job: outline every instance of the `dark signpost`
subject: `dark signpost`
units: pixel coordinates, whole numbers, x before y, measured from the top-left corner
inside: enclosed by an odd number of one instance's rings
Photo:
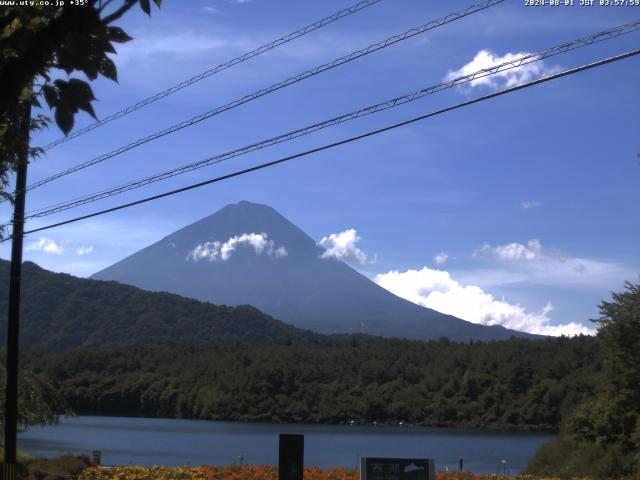
[[[435,480],[435,472],[434,461],[430,459],[383,458],[361,457],[360,470],[360,480]]]
[[[304,435],[294,434],[280,434],[279,439],[279,480],[303,480],[304,456]]]

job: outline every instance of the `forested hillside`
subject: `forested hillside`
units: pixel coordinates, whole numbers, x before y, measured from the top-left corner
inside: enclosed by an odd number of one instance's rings
[[[77,413],[86,414],[291,422],[400,422],[438,426],[464,426],[556,428],[564,411],[577,404],[593,391],[601,364],[598,344],[592,336],[571,339],[525,340],[468,344],[390,340],[364,342],[355,338],[342,345],[323,346],[216,344],[206,346],[162,345],[108,349],[88,349],[27,355],[24,366],[50,379]]]
[[[48,271],[26,261],[23,268],[22,303],[20,335],[23,349],[62,349],[83,346],[100,346],[146,344],[163,342],[200,343],[222,340],[273,343],[326,343],[330,341],[327,337],[290,326],[271,317],[250,306],[229,307],[210,304],[167,293],[154,293],[114,282],[96,281]],[[9,262],[0,260],[0,311],[6,313],[8,296]],[[6,314],[0,317],[0,344],[6,341]]]

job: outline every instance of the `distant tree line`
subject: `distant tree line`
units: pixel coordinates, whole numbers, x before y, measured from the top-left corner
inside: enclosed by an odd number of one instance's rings
[[[400,340],[374,340],[353,337],[348,341],[333,345],[251,345],[239,343],[220,343],[192,346],[170,344],[113,348],[89,348],[55,352],[29,354],[24,360],[25,367],[49,380],[77,414],[190,418],[224,420],[330,423],[393,423],[402,422],[419,425],[543,429],[557,429],[565,412],[595,393],[602,364],[599,343],[592,337],[528,340],[514,339],[502,342],[455,344],[446,340],[427,342]]]

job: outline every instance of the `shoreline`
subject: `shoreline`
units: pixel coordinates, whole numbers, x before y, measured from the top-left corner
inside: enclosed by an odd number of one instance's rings
[[[247,419],[201,418],[183,417],[122,415],[91,413],[80,413],[76,415],[67,416],[63,415],[59,418],[69,419],[83,417],[135,419],[149,420],[201,421],[205,422],[232,423],[240,425],[274,425],[307,427],[324,426],[329,427],[336,426],[382,428],[415,429],[451,430],[505,433],[514,434],[520,433],[525,434],[537,433],[555,435],[559,434],[559,429],[555,428],[530,425],[523,426],[491,424],[492,425],[440,424],[430,425],[418,423],[411,424],[407,422],[334,422],[315,422],[309,421],[287,422],[270,419]]]

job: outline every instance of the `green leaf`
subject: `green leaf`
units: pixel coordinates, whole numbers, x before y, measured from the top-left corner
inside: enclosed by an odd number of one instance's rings
[[[83,110],[89,114],[95,119],[96,115],[90,102],[96,99],[89,84],[79,79],[71,79],[69,82],[65,93],[68,98],[66,103],[77,111],[77,109]]]
[[[132,39],[124,30],[118,27],[114,27],[110,26],[111,27],[107,27],[107,37],[109,41],[120,43],[128,42]]]
[[[42,106],[38,98],[38,96],[33,96],[32,100],[31,101],[32,106],[39,108],[43,107]]]
[[[117,83],[118,82],[117,75],[117,70],[114,62],[109,58],[105,56],[102,60],[100,64],[100,73],[107,78],[111,79]]]
[[[146,14],[150,16],[151,15],[150,2],[149,0],[140,0],[140,4],[141,8]]]
[[[94,54],[91,54],[90,56],[84,59],[81,69],[87,76],[90,80],[94,80],[97,78],[99,71],[101,58]]]
[[[54,108],[58,103],[58,93],[55,87],[46,84],[43,88],[43,93],[45,100],[50,108]]]
[[[19,97],[20,102],[31,102],[34,95],[32,89],[27,87],[26,87],[21,90]]]
[[[83,110],[96,120],[97,120],[97,116],[91,104],[92,103],[83,103],[78,105],[79,109]]]
[[[55,119],[56,123],[66,136],[70,132],[73,127],[74,123],[74,112],[73,112],[64,106],[62,104],[56,108]]]
[[[90,100],[96,100],[90,85],[86,82],[75,78],[69,81],[68,84],[69,88],[73,89],[73,90],[78,92],[83,98]]]
[[[56,107],[56,122],[64,132],[68,124],[68,115],[72,116],[71,125],[73,125],[73,117],[79,110],[83,110],[94,118],[97,118],[91,103],[95,99],[93,92],[90,86],[87,82],[74,78],[67,82],[63,80],[56,80],[54,83],[58,89],[58,101]]]
[[[105,30],[104,35],[100,35],[98,39],[96,41],[100,49],[102,49],[103,53],[117,53],[111,42],[108,38],[106,31]]]

